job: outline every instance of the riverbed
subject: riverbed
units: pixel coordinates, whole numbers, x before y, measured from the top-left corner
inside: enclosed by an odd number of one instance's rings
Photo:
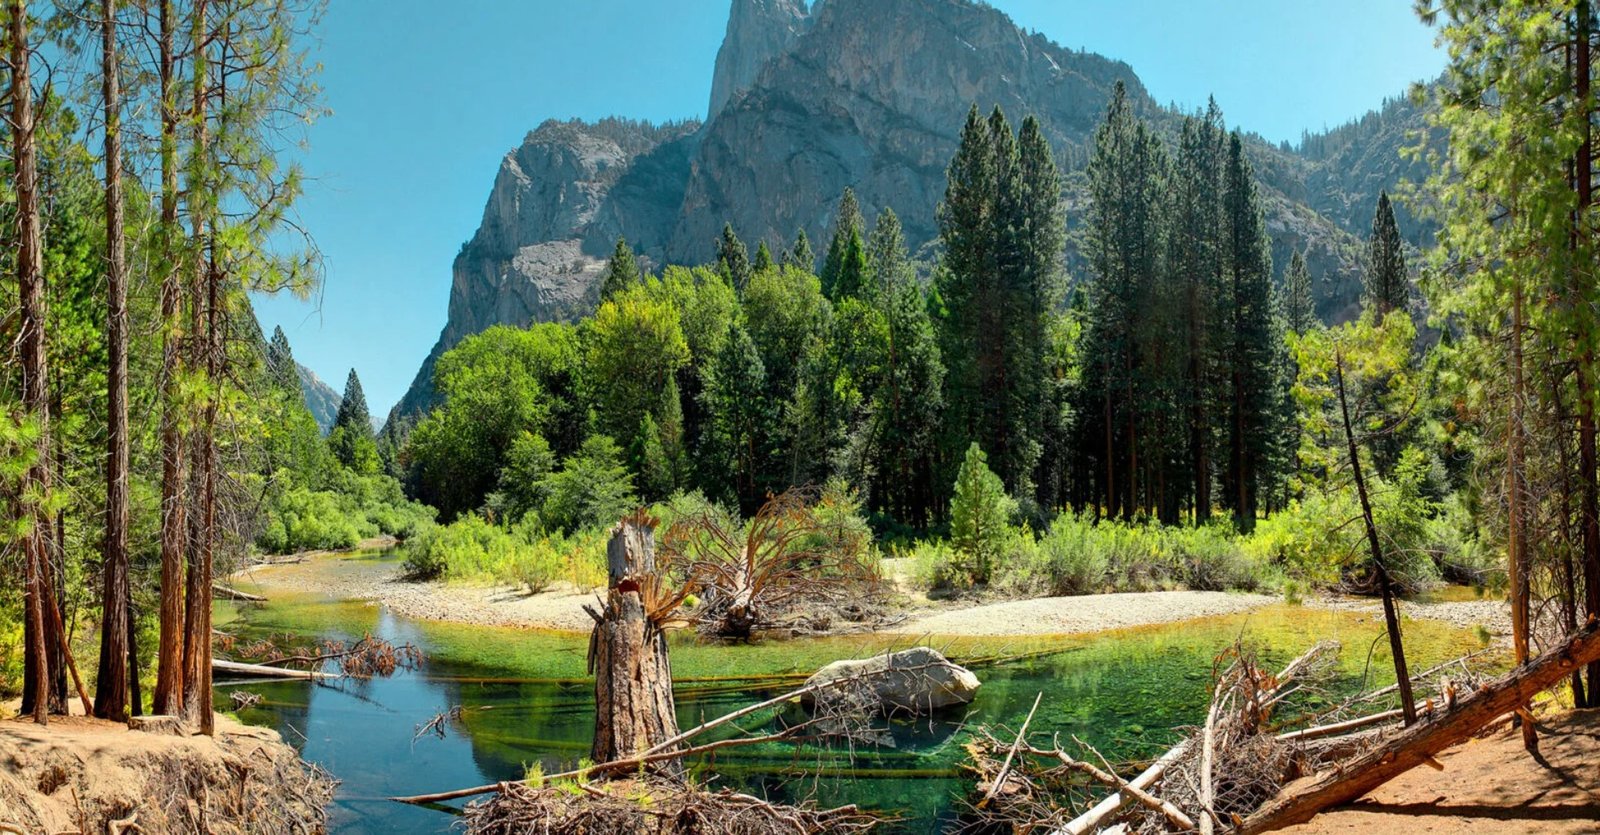
[[[1114,760],[1153,756],[1174,740],[1173,728],[1202,721],[1214,657],[1238,640],[1258,652],[1267,668],[1279,665],[1321,639],[1339,640],[1345,649],[1325,693],[1304,692],[1279,715],[1291,715],[1361,685],[1391,682],[1380,621],[1369,613],[1277,604],[1180,622],[1084,634],[983,637],[938,635],[860,635],[727,645],[705,644],[684,633],[673,640],[672,658],[680,723],[686,726],[779,693],[826,662],[925,642],[974,665],[983,685],[971,706],[936,717],[885,723],[882,744],[845,750],[783,744],[724,749],[693,765],[698,777],[779,800],[813,799],[822,804],[858,803],[899,817],[898,831],[923,832],[958,815],[970,783],[960,771],[967,728],[983,723],[1017,726],[1038,693],[1044,693],[1033,729],[1081,737]],[[367,633],[421,648],[427,658],[419,669],[368,681],[250,683],[218,687],[218,708],[230,708],[232,689],[261,693],[263,702],[238,714],[246,722],[271,726],[341,781],[333,812],[334,832],[445,832],[454,824],[453,807],[413,808],[386,799],[521,778],[535,765],[548,774],[572,767],[587,754],[593,725],[592,681],[585,672],[586,633],[453,623],[405,617],[382,605],[350,600],[313,584],[273,585],[270,574],[253,578],[271,600],[265,605],[220,604],[219,628],[246,638],[274,634],[355,639]],[[1478,649],[1485,639],[1475,630],[1421,619],[1407,623],[1405,637],[1413,669]],[[307,571],[367,572],[390,558],[369,555],[320,557]],[[447,723],[443,737],[416,731],[438,713],[460,706],[460,720]],[[799,717],[792,711],[756,718],[744,730],[758,731]]]

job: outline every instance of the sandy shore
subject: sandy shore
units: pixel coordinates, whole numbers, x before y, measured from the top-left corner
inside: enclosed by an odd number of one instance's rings
[[[474,624],[587,632],[593,622],[582,607],[587,603],[598,607],[598,595],[565,585],[534,595],[510,586],[411,581],[403,578],[399,563],[337,555],[319,555],[298,563],[253,567],[230,580],[238,589],[271,597],[274,590],[325,595],[331,599],[371,601],[409,618]],[[1241,613],[1282,602],[1278,596],[1226,592],[1166,591],[1026,599],[977,604],[919,599],[906,618],[883,630],[887,635],[1018,636],[1088,633]],[[1509,612],[1504,600],[1465,600],[1459,601],[1401,603],[1404,616],[1443,621],[1462,628],[1484,627],[1498,638],[1509,634]],[[1369,598],[1321,597],[1306,600],[1306,606],[1364,613],[1381,618],[1381,604]]]
[[[1191,591],[1167,591],[1161,592],[1123,593],[1028,599],[992,603],[956,609],[922,611],[889,630],[897,634],[926,634],[970,636],[1016,636],[1084,633],[1172,622],[1243,612],[1280,602],[1280,598],[1265,595]]]
[[[485,625],[576,631],[589,629],[594,621],[581,608],[586,603],[597,606],[594,592],[583,593],[566,585],[534,595],[510,586],[412,581],[404,578],[400,563],[321,555],[296,564],[257,566],[232,578],[235,588],[271,597],[274,590],[327,595],[330,599],[368,601],[384,605],[402,616],[418,619]]]

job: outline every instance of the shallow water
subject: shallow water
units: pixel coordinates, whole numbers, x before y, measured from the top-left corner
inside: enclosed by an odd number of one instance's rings
[[[226,630],[247,636],[278,632],[352,639],[369,632],[396,643],[412,642],[428,655],[423,668],[384,679],[313,686],[300,681],[218,685],[218,708],[226,709],[232,689],[246,689],[264,696],[262,704],[239,714],[244,721],[271,726],[342,781],[333,811],[334,832],[444,832],[456,821],[449,811],[405,806],[384,799],[519,778],[536,762],[549,774],[573,767],[588,751],[593,724],[592,685],[584,670],[587,635],[411,621],[374,606],[277,593],[266,606],[218,611]],[[927,831],[956,814],[970,782],[961,776],[963,723],[1020,723],[1037,694],[1044,693],[1033,729],[1079,736],[1114,760],[1153,755],[1172,743],[1174,727],[1202,722],[1213,659],[1239,638],[1258,651],[1266,667],[1275,668],[1321,639],[1336,639],[1345,646],[1330,690],[1349,692],[1367,675],[1373,684],[1392,682],[1380,620],[1367,615],[1276,605],[1252,613],[1086,636],[1013,639],[924,639],[959,660],[1024,655],[1022,660],[976,667],[984,686],[969,707],[932,719],[893,721],[886,728],[893,745],[848,752],[782,744],[726,749],[695,765],[703,777],[780,801],[813,797],[822,804],[856,803],[897,814],[903,831]],[[726,646],[701,644],[679,635],[671,649],[680,722],[685,727],[784,691],[795,681],[770,676],[808,673],[826,662],[909,645],[904,637],[856,636]],[[1414,670],[1481,647],[1472,632],[1418,620],[1406,624],[1407,653]],[[419,725],[455,704],[465,709],[444,737],[413,738]],[[794,707],[784,715],[754,718],[743,727],[750,732],[798,717]],[[1316,705],[1314,695],[1287,706],[1280,715]]]

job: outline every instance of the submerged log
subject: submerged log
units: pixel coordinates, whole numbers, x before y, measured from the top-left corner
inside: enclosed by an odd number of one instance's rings
[[[595,675],[596,723],[590,759],[600,764],[657,751],[657,745],[679,736],[666,634],[649,616],[652,601],[645,600],[646,591],[660,588],[655,565],[654,520],[641,513],[628,516],[613,528],[607,548],[609,587],[603,612],[590,614],[597,620],[591,635],[588,661],[589,671]],[[662,776],[681,777],[684,771],[680,758],[652,761],[646,768]]]
[[[1284,792],[1249,816],[1239,828],[1240,833],[1267,832],[1307,821],[1328,807],[1351,802],[1408,770],[1430,762],[1435,755],[1475,734],[1483,726],[1523,705],[1535,695],[1552,686],[1582,666],[1600,660],[1600,621],[1591,620],[1582,630],[1535,659],[1461,699],[1453,708],[1411,725],[1373,749],[1296,790]]]
[[[220,583],[213,583],[213,590],[214,594],[223,598],[246,602],[266,602],[267,598],[259,595],[248,593]]]
[[[340,678],[337,674],[291,669],[230,661],[213,657],[212,669],[221,673],[252,677],[309,680],[333,679]]]

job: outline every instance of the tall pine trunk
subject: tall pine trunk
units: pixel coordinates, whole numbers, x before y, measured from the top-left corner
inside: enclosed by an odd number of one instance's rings
[[[1524,486],[1525,447],[1524,442],[1526,395],[1523,359],[1524,308],[1521,283],[1514,280],[1512,288],[1512,318],[1510,331],[1512,368],[1512,398],[1508,412],[1506,485],[1508,505],[1508,572],[1510,583],[1514,655],[1518,666],[1526,665],[1529,655],[1529,578]],[[1521,710],[1523,743],[1530,751],[1536,749],[1537,741],[1531,715]]]
[[[32,95],[26,7],[24,0],[9,0],[8,43],[11,72],[11,128],[17,220],[16,272],[19,297],[19,335],[23,382],[22,403],[25,414],[35,422],[38,430],[33,460],[23,474],[22,489],[26,529],[22,543],[25,566],[26,632],[25,662],[27,675],[24,697],[25,709],[38,724],[47,724],[51,675],[44,608],[50,595],[46,527],[51,523],[40,501],[49,488],[50,433],[47,393],[41,238],[34,110]]]
[[[1577,324],[1577,342],[1580,352],[1576,369],[1577,379],[1579,438],[1579,476],[1582,484],[1580,506],[1586,615],[1600,618],[1600,487],[1597,468],[1595,409],[1595,357],[1592,345],[1594,326],[1587,304],[1591,289],[1584,282],[1582,271],[1574,265],[1571,279],[1572,306]],[[1585,118],[1582,141],[1576,153],[1575,180],[1577,199],[1573,222],[1574,240],[1588,235],[1586,214],[1592,202],[1593,150],[1589,120]],[[1579,2],[1575,11],[1575,66],[1576,98],[1580,107],[1588,109],[1590,92],[1590,25],[1588,2]],[[1600,661],[1588,665],[1588,706],[1600,705]]]
[[[181,715],[185,688],[184,650],[185,623],[183,574],[187,529],[185,494],[186,453],[181,424],[178,378],[182,363],[182,316],[183,296],[178,253],[177,113],[175,79],[173,0],[160,0],[159,21],[160,147],[161,186],[160,207],[161,286],[160,299],[163,340],[161,372],[162,396],[160,435],[162,467],[160,535],[161,583],[157,680],[154,707],[156,714]]]
[[[105,115],[105,205],[107,244],[108,453],[100,659],[94,703],[96,717],[119,720],[127,719],[130,604],[127,543],[129,447],[127,401],[128,320],[126,302],[126,274],[121,167],[119,68],[116,43],[115,0],[101,0],[103,98]]]
[[[207,435],[203,419],[201,428],[193,434],[190,449],[194,483],[188,491],[189,511],[185,606],[183,715],[187,720],[201,722],[203,731],[210,723],[212,707],[210,700],[211,650],[210,617],[210,566],[207,561],[212,533],[206,519],[207,473],[213,439]],[[207,6],[205,0],[197,0],[191,27],[192,58],[192,161],[187,190],[191,229],[190,320],[189,335],[190,361],[196,369],[209,370],[212,337],[206,325],[211,317],[208,301],[209,264],[202,248],[206,239],[209,183],[204,171],[208,144],[207,121]],[[208,392],[202,412],[209,409],[216,393]],[[208,375],[207,382],[214,387],[217,381]]]

